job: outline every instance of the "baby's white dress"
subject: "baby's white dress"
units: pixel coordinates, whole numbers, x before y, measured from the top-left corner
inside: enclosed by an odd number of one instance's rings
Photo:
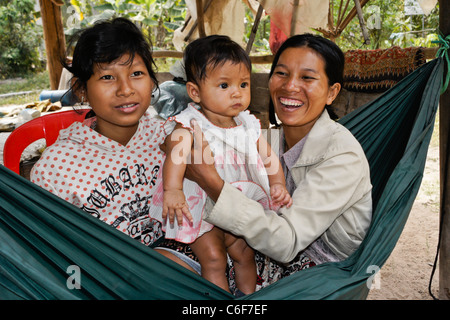
[[[187,108],[177,115],[169,118],[164,125],[165,134],[169,135],[173,131],[176,124],[178,123],[192,131],[190,123],[191,119],[195,119],[200,126],[205,138],[208,142],[214,157],[216,169],[223,180],[231,184],[243,192],[250,198],[258,201],[266,208],[270,208],[270,201],[269,182],[265,168],[257,149],[257,142],[261,134],[261,128],[260,121],[248,111],[244,111],[234,118],[237,125],[231,128],[221,128],[210,122],[199,110],[199,106],[191,102]],[[204,233],[210,231],[214,226],[202,220],[207,194],[194,182],[185,178],[183,182],[183,189],[189,208],[194,220],[193,225],[184,217],[183,225],[179,227],[176,221],[172,226],[167,218],[167,222],[162,220],[163,186],[162,179],[158,179],[159,183],[155,192],[150,210],[150,217],[162,222],[166,239],[173,239],[185,243],[191,243]]]

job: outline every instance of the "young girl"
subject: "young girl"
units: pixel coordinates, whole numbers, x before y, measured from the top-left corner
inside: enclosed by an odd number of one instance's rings
[[[187,79],[186,89],[189,95],[194,102],[179,114],[168,119],[165,125],[168,136],[165,141],[166,156],[163,169],[163,180],[153,198],[153,205],[150,210],[150,215],[163,222],[166,238],[171,238],[181,242],[188,243],[199,260],[203,277],[229,291],[228,282],[225,274],[227,261],[226,252],[234,261],[237,288],[245,294],[254,292],[256,285],[256,268],[253,252],[247,245],[245,241],[202,221],[202,215],[206,202],[206,194],[196,183],[184,178],[187,158],[193,142],[190,124],[190,119],[195,119],[200,125],[211,147],[214,157],[215,165],[223,178],[254,199],[259,201],[265,206],[290,205],[291,199],[285,187],[285,181],[278,158],[261,135],[260,121],[246,110],[250,102],[250,85],[251,63],[249,57],[239,45],[225,36],[209,36],[194,41],[186,47],[184,60]],[[168,221],[164,223],[168,215]]]
[[[149,44],[138,29],[131,21],[121,18],[108,21],[102,21],[83,31],[80,35],[73,53],[73,64],[64,66],[74,75],[73,89],[82,102],[88,102],[95,116],[87,119],[82,123],[77,122],[61,132],[56,142],[45,150],[41,158],[32,169],[30,180],[110,225],[147,245],[151,244],[162,235],[160,223],[149,218],[148,212],[163,159],[159,146],[164,140],[161,121],[151,118],[147,110],[150,105],[152,90],[158,84],[152,67],[153,61]]]

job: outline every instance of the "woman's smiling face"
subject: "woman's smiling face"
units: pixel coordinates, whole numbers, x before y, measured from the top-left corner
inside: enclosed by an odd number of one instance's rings
[[[273,73],[269,81],[269,89],[275,112],[278,118],[283,124],[283,126],[304,128],[306,133],[310,130],[323,111],[326,104],[331,104],[339,92],[340,88],[340,84],[329,85],[329,81],[325,71],[325,62],[323,58],[311,48],[305,47],[291,47],[282,52],[276,65]]]

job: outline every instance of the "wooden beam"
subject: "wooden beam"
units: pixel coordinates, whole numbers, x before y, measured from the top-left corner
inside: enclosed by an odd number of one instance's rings
[[[194,21],[190,31],[188,33],[184,39],[185,42],[188,42],[193,33],[197,27],[198,25],[198,19]],[[213,0],[208,0],[205,5],[203,9],[203,13],[205,13],[212,1]],[[190,16],[186,21],[182,29],[183,30],[186,28],[191,18]]]
[[[291,22],[290,31],[290,36],[291,36],[295,35],[295,31],[297,19],[299,18],[298,15],[299,0],[294,0],[292,5],[293,7]]]
[[[369,36],[365,23],[361,6],[360,1],[361,0],[354,0],[356,10],[360,25],[365,42],[363,43],[367,45],[370,44],[370,40]]]
[[[341,33],[356,15],[357,13],[356,7],[353,7],[345,17],[345,13],[349,4],[350,0],[346,0],[345,8],[341,11],[340,7],[338,19],[335,26],[329,16],[328,30],[321,28],[316,28],[315,30],[319,31],[326,37],[333,41],[340,36]],[[359,0],[360,6],[362,8],[367,4],[369,0]],[[341,6],[343,1],[345,0],[341,0]],[[330,1],[330,7],[332,4]]]
[[[424,48],[422,49],[424,53],[425,58],[428,60],[436,58],[437,50],[438,52],[438,47],[433,47],[429,48]]]
[[[43,26],[45,44],[46,48],[47,60],[51,89],[54,90],[58,89],[60,79],[62,71],[61,58],[63,58],[65,53],[65,40],[59,1],[45,0],[39,0],[41,14]]]
[[[441,193],[440,220],[440,239],[439,262],[439,300],[450,300],[450,172],[449,168],[450,162],[449,138],[450,132],[450,92],[449,87],[440,98],[439,119],[440,157],[440,189]],[[439,28],[445,37],[450,34],[450,2],[446,0],[439,0]],[[449,66],[446,66],[447,73]]]
[[[258,6],[258,10],[256,15],[255,18],[251,32],[248,43],[247,44],[246,51],[249,55],[257,32],[261,17],[263,12],[263,8],[261,4]]]
[[[350,11],[349,13],[344,20],[340,23],[336,27],[337,36],[341,35],[340,34],[346,27],[355,16],[357,13],[356,9],[354,6]],[[360,4],[361,8],[363,8],[369,0],[360,0]]]
[[[350,0],[347,0],[346,3],[344,10],[343,7],[344,0],[341,0],[338,12],[336,25],[340,25],[341,22],[345,15],[345,11],[346,11],[349,4]],[[334,17],[330,20],[329,18],[329,21],[331,21],[331,25],[334,26]],[[331,11],[331,6],[333,5],[334,7],[334,3],[331,2],[330,5],[330,10],[328,11]]]
[[[157,50],[152,52],[153,58],[179,58],[179,59],[183,58],[183,52],[179,51],[169,50]],[[257,64],[268,64],[272,63],[273,59],[273,55],[263,55],[259,56],[250,56],[252,63]],[[423,48],[424,55],[426,59],[435,59],[438,48],[436,46],[431,48]]]
[[[206,36],[204,24],[204,20],[203,5],[202,0],[196,0],[197,17],[198,27],[199,37],[201,38]]]
[[[183,58],[183,52],[179,51],[167,50],[157,50],[152,52],[152,54],[153,58],[157,59],[158,58],[179,58],[179,59]],[[252,63],[255,64],[268,64],[272,63],[273,59],[273,55],[262,55],[260,56],[251,56],[250,58]]]

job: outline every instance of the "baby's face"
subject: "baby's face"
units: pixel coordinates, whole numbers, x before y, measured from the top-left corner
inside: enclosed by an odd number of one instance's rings
[[[231,119],[248,108],[251,98],[250,81],[251,73],[243,63],[233,63],[228,61],[214,68],[209,67],[207,70],[207,75],[205,79],[201,81],[198,87],[198,101],[193,100],[200,104],[203,111],[210,121],[217,124],[222,123],[224,119]]]

